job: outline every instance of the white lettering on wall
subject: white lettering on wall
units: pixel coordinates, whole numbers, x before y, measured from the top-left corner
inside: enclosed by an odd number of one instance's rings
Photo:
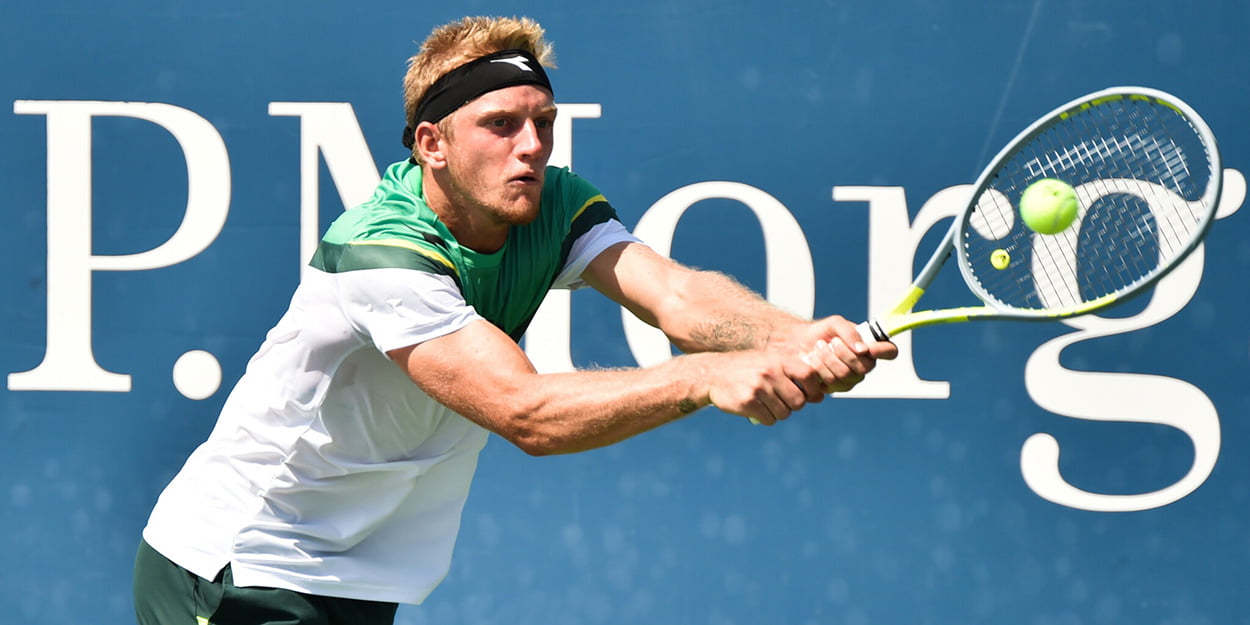
[[[966,206],[972,189],[971,185],[959,185],[942,190],[929,199],[921,208],[914,221],[910,221],[904,189],[900,187],[833,187],[833,200],[839,202],[867,202],[869,206],[868,261],[868,311],[872,314],[892,307],[909,286],[914,276],[914,261],[925,234],[941,220],[954,217]],[[892,339],[900,350],[896,360],[880,362],[872,374],[843,397],[878,398],[946,399],[950,394],[948,382],[921,380],[915,370],[910,332]],[[925,251],[925,259],[932,252]]]
[[[221,136],[207,120],[186,109],[166,104],[127,102],[18,100],[13,104],[16,115],[46,115],[47,141],[47,341],[44,359],[35,369],[8,375],[9,390],[129,392],[132,383],[129,375],[105,370],[96,362],[92,349],[92,305],[91,277],[93,271],[138,271],[174,265],[195,256],[208,247],[223,229],[229,207],[231,181],[227,151]],[[181,224],[172,237],[154,249],[127,255],[92,255],[91,148],[91,123],[95,116],[128,117],[153,122],[170,132],[180,145],[187,165],[188,195]]]
[[[1218,459],[1221,443],[1219,416],[1212,401],[1197,387],[1183,380],[1155,375],[1070,370],[1059,362],[1064,349],[1080,342],[1132,332],[1163,322],[1184,308],[1196,292],[1203,274],[1204,250],[1200,245],[1189,258],[1156,285],[1144,310],[1130,317],[1116,318],[1089,315],[1063,321],[1078,330],[1053,339],[1036,349],[1026,363],[1025,380],[1029,395],[1039,407],[1059,415],[1086,420],[1162,424],[1181,430],[1192,442],[1195,454],[1187,475],[1167,487],[1148,493],[1111,495],[1086,491],[1066,482],[1059,469],[1060,443],[1051,434],[1037,433],[1025,440],[1020,457],[1021,472],[1028,486],[1040,496],[1055,503],[1073,508],[1106,512],[1146,510],[1170,504],[1190,494],[1208,478]],[[1246,179],[1236,170],[1226,170],[1224,192],[1216,218],[1223,218],[1237,211],[1245,199]]]
[[[300,166],[299,249],[301,271],[306,271],[321,235],[320,228],[319,161],[323,158],[344,208],[354,206],[368,199],[381,179],[351,103],[300,102],[272,102],[269,106],[269,115],[296,117],[300,118]]]
[[[47,340],[43,359],[34,369],[8,374],[8,388],[13,391],[130,391],[131,375],[104,369],[97,362],[92,347],[92,273],[99,271],[140,271],[175,265],[196,256],[214,243],[226,222],[231,196],[229,157],[221,136],[210,123],[190,110],[161,103],[15,100],[16,115],[45,115],[47,131]],[[1180,379],[1136,373],[1070,370],[1059,362],[1064,349],[1080,342],[1132,332],[1160,323],[1187,306],[1203,275],[1204,252],[1202,248],[1156,287],[1143,311],[1124,319],[1087,316],[1064,321],[1076,330],[1046,342],[1029,357],[1024,374],[1026,389],[1036,405],[1057,415],[1086,420],[1163,424],[1183,432],[1195,446],[1190,470],[1174,484],[1151,493],[1110,495],[1085,491],[1066,481],[1059,471],[1060,444],[1051,434],[1036,433],[1022,444],[1020,463],[1025,482],[1040,496],[1059,505],[1098,511],[1142,510],[1169,504],[1193,492],[1210,475],[1220,452],[1220,423],[1215,406],[1200,388]],[[141,119],[162,127],[176,139],[187,165],[188,193],[180,225],[171,238],[149,250],[117,255],[92,254],[91,119],[106,116]],[[814,312],[815,286],[811,252],[804,231],[784,205],[763,190],[736,182],[710,181],[687,185],[660,198],[642,217],[634,232],[662,254],[670,254],[676,227],[685,211],[699,201],[716,198],[738,201],[750,208],[763,228],[768,300],[806,318]],[[320,233],[319,160],[323,158],[344,208],[366,200],[380,177],[350,103],[272,102],[269,114],[300,118],[299,164],[301,181],[298,224],[301,267],[311,255]],[[833,201],[868,204],[868,312],[887,308],[912,280],[917,251],[928,232],[964,207],[971,187],[962,184],[939,191],[910,219],[902,187],[834,187]],[[528,331],[525,350],[541,372],[573,370],[570,348],[571,309],[567,291],[550,294]],[[883,364],[847,397],[943,399],[950,395],[950,382],[921,379],[915,369],[910,334],[899,336],[900,358]],[[217,358],[203,350],[190,350],[173,367],[174,386],[188,398],[203,399],[218,392],[222,375]],[[671,348],[663,334],[622,309],[625,337],[639,365],[648,366],[671,358]],[[599,104],[562,104],[551,164],[571,167],[573,119],[600,117]],[[1225,191],[1218,218],[1237,212],[1246,197],[1245,177],[1231,169],[1225,171]]]

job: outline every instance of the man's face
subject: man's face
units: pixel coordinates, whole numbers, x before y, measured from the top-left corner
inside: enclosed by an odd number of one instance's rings
[[[458,110],[450,120],[451,130],[445,137],[445,151],[453,201],[465,210],[478,212],[480,216],[499,224],[522,225],[530,222],[538,216],[545,169],[553,148],[553,132],[556,110],[551,94],[543,88],[531,85],[520,85],[488,92]]]

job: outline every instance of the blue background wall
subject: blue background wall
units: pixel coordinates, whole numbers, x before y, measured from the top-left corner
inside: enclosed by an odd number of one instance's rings
[[[94,358],[103,368],[133,376],[129,392],[0,391],[0,621],[19,625],[131,621],[130,568],[138,534],[160,489],[209,430],[231,383],[287,302],[299,273],[300,123],[268,114],[270,102],[350,102],[378,167],[402,158],[400,81],[406,59],[433,26],[467,14],[527,14],[543,22],[559,54],[558,101],[601,104],[602,116],[575,122],[575,169],[600,186],[630,226],[667,192],[708,179],[741,182],[770,193],[794,214],[810,243],[816,271],[816,314],[867,314],[868,212],[863,204],[831,201],[832,186],[904,187],[913,213],[934,193],[972,180],[996,149],[1034,118],[1072,97],[1113,84],[1142,84],[1175,92],[1201,111],[1218,135],[1228,168],[1244,171],[1250,152],[1245,103],[1250,99],[1250,6],[1240,0],[792,2],[717,1],[549,2],[89,2],[7,0],[0,4],[0,243],[8,262],[0,277],[0,374],[32,370],[44,356],[49,318],[70,313],[47,309],[47,188],[49,173],[46,118],[13,112],[19,99],[166,102],[202,115],[220,133],[229,151],[232,182],[226,227],[208,249],[184,262],[153,270],[93,273],[91,307]],[[1195,458],[1188,436],[1166,425],[1076,420],[1045,411],[1025,392],[1024,364],[1037,347],[1071,327],[997,324],[935,329],[914,336],[914,362],[920,377],[950,383],[948,400],[840,398],[815,406],[779,427],[764,430],[710,411],[612,448],[570,457],[532,459],[496,439],[485,450],[450,577],[423,606],[401,608],[399,623],[773,624],[986,623],[1221,625],[1246,622],[1250,546],[1245,374],[1250,356],[1247,220],[1240,212],[1220,221],[1209,238],[1201,287],[1184,310],[1159,325],[1074,347],[1063,361],[1071,369],[1158,375],[1185,381],[1212,401],[1222,428],[1219,462],[1202,487],[1168,506],[1136,512],[1093,512],[1046,501],[1020,475],[1021,444],[1035,432],[1051,432],[1063,445],[1062,474],[1084,490],[1128,494],[1154,491],[1180,480]],[[139,119],[97,118],[91,129],[92,253],[129,254],[156,247],[177,230],[187,199],[186,164],[169,132]],[[691,208],[674,237],[673,256],[765,287],[760,227],[742,206],[715,200]],[[573,295],[573,358],[577,364],[631,365],[616,309],[593,292]],[[180,395],[169,373],[180,355],[195,348],[212,352],[223,368],[223,389],[199,402]],[[320,176],[322,225],[344,208],[324,166]]]

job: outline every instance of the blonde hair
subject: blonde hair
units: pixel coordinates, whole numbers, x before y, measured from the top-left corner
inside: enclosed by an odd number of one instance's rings
[[[414,126],[416,110],[429,88],[446,73],[468,62],[486,55],[512,49],[519,49],[530,53],[545,67],[555,68],[555,57],[552,44],[545,41],[543,28],[535,21],[526,17],[515,18],[495,17],[467,17],[436,28],[421,45],[419,52],[408,60],[408,67],[403,83],[406,120],[410,127]]]

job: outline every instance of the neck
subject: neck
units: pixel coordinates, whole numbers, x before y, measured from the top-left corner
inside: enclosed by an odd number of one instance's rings
[[[460,245],[478,252],[491,253],[500,250],[506,241],[510,225],[491,218],[488,212],[474,205],[460,194],[456,193],[446,179],[434,170],[426,169],[422,171],[423,193],[425,202],[454,236]]]

